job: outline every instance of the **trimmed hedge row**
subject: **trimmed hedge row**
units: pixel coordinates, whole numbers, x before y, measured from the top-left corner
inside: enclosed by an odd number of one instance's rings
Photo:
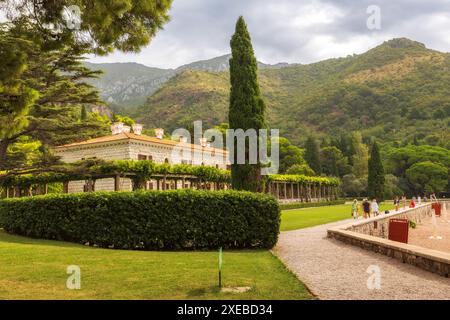
[[[335,177],[310,176],[302,175],[277,174],[275,174],[268,176],[269,181],[278,182],[286,182],[301,183],[320,184],[326,186],[340,186],[340,179]]]
[[[174,190],[170,191],[120,192],[108,193],[104,192],[76,194],[61,194],[24,198],[5,199],[0,201],[0,224],[7,232],[36,238],[60,240],[119,249],[162,250],[235,248],[272,248],[277,242],[280,224],[280,209],[277,200],[269,195],[232,191],[223,191],[213,192],[189,190]]]
[[[340,205],[345,204],[346,200],[334,200],[332,201],[321,202],[317,202],[311,203],[313,202],[303,203],[305,202],[299,203],[294,203],[280,204],[280,206],[281,210],[300,209],[305,208],[320,207],[325,206]]]

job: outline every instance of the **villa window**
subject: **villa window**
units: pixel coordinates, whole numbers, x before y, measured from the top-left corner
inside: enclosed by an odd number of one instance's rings
[[[138,160],[147,160],[147,156],[145,155],[139,154],[138,156]]]

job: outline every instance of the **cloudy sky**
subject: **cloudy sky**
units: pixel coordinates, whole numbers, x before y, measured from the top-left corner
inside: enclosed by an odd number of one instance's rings
[[[287,62],[292,63],[309,63],[333,57],[339,57],[355,53],[362,53],[386,40],[396,37],[406,37],[424,43],[427,47],[441,51],[450,52],[450,0],[287,0],[175,0],[170,13],[171,21],[157,35],[150,45],[138,54],[115,53],[106,57],[90,57],[91,62],[136,62],[155,67],[172,68],[188,63],[229,53],[229,40],[233,33],[236,19],[240,14],[245,17],[250,31],[258,60],[267,63]],[[381,29],[367,28],[367,20],[371,18],[374,11],[367,13],[369,7],[375,5],[380,8]]]

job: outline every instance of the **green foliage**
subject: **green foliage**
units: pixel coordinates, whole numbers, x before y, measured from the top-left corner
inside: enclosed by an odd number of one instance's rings
[[[302,209],[304,208],[322,207],[326,206],[341,205],[345,204],[346,200],[332,200],[334,201],[318,202],[298,203],[294,203],[280,204],[281,211],[282,210]]]
[[[28,137],[36,141],[40,141],[43,146],[53,146],[91,137],[106,132],[106,127],[103,122],[97,122],[89,117],[89,121],[80,122],[80,106],[99,103],[97,91],[83,80],[97,76],[98,72],[93,72],[82,66],[83,55],[89,52],[85,48],[73,47],[63,47],[58,50],[51,50],[39,42],[39,30],[31,28],[30,24],[20,20],[16,24],[8,25],[5,31],[5,37],[9,37],[12,47],[25,47],[20,53],[25,56],[19,73],[14,73],[16,78],[12,77],[2,81],[19,83],[39,95],[29,101],[26,107],[14,116],[16,118],[20,115],[20,125],[15,124],[11,116],[5,118],[0,115],[0,128],[7,128],[5,137],[0,136],[0,168],[8,169],[17,168],[25,164],[19,163],[7,166],[13,162],[8,159],[7,150],[20,138]],[[21,91],[19,101],[28,96]],[[46,156],[43,151],[42,157]]]
[[[315,173],[320,174],[322,173],[322,169],[320,159],[320,147],[317,141],[314,137],[310,136],[309,136],[306,142],[305,147],[305,160],[306,160],[308,164]]]
[[[370,158],[368,164],[368,194],[369,198],[375,198],[382,202],[384,194],[385,176],[384,169],[381,158],[378,144],[375,141],[372,146]]]
[[[0,200],[0,224],[7,232],[37,238],[62,240],[118,249],[165,250],[183,250],[229,248],[272,248],[277,242],[280,224],[280,211],[277,201],[271,196],[246,192],[228,191],[210,192],[185,190],[163,192],[105,193],[90,193],[66,195],[53,195],[16,199]]]
[[[3,0],[5,8],[11,8],[12,21],[22,20],[26,19],[39,33],[39,37],[46,47],[53,48],[60,48],[65,45],[73,46],[89,46],[91,51],[98,54],[105,54],[117,49],[126,52],[137,51],[146,46],[155,35],[169,19],[168,12],[171,6],[172,0],[160,0],[156,1],[140,0],[116,0],[111,2],[84,0],[70,1],[72,0],[48,1],[26,0],[21,1]],[[76,28],[67,23],[63,15],[64,9],[76,4],[80,10],[81,24]],[[53,25],[59,27],[59,32],[44,26]]]
[[[229,113],[229,124],[231,129],[242,129],[245,131],[249,129],[258,130],[266,127],[265,111],[266,107],[261,95],[257,74],[257,61],[254,54],[250,36],[245,21],[241,15],[236,24],[236,30],[230,42],[232,55],[230,62],[230,81],[231,85]],[[249,160],[247,155],[244,164],[237,164],[237,152],[235,152],[235,158],[232,162],[231,172],[232,176],[232,188],[239,190],[257,191],[262,189],[262,183],[260,175],[261,169],[261,164],[249,164]],[[249,146],[246,142],[246,156],[248,153]]]
[[[429,161],[419,162],[413,165],[406,171],[406,175],[409,181],[413,186],[416,191],[422,193],[428,193],[439,192],[444,191],[448,184],[449,178],[449,169],[443,165]]]
[[[2,64],[0,68],[0,132],[1,149],[0,152],[4,155],[8,146],[4,142],[28,125],[27,115],[32,105],[39,98],[39,93],[24,82],[23,76],[26,71],[28,54],[33,46],[31,42],[19,39],[16,39],[7,33],[4,26],[0,26],[0,60]],[[2,156],[0,161],[4,161],[6,157]]]
[[[272,143],[278,144],[279,154],[279,172],[284,173],[293,166],[304,166],[308,167],[303,157],[303,150],[294,145],[286,138],[281,137],[276,140],[273,139]]]
[[[384,195],[383,199],[392,199],[396,196],[400,196],[404,195],[405,192],[399,187],[399,178],[391,174],[390,174],[385,175]]]
[[[30,137],[24,136],[18,138],[16,142],[10,145],[7,150],[7,156],[5,162],[3,163],[3,167],[17,168],[18,169],[22,167],[29,167],[36,163],[40,161],[42,157],[42,145],[40,141],[32,140]]]
[[[427,49],[422,45],[409,41],[411,45],[393,45],[397,42],[409,42],[405,39],[397,39],[360,55],[355,55],[337,59],[330,59],[309,65],[294,65],[278,69],[264,69],[259,71],[258,77],[267,107],[267,116],[270,127],[280,129],[282,136],[287,138],[295,145],[303,145],[306,135],[314,135],[339,137],[353,131],[360,131],[365,139],[375,137],[378,141],[395,142],[402,146],[412,142],[415,136],[419,134],[418,142],[423,145],[425,137],[435,134],[433,145],[450,148],[450,134],[448,127],[450,104],[448,92],[448,83],[450,83],[450,54]],[[214,73],[195,71],[186,71],[164,84],[134,116],[148,126],[161,126],[172,129],[179,124],[191,123],[197,119],[204,119],[211,127],[227,120],[227,109],[229,104],[228,73]],[[352,148],[339,148],[352,164]],[[360,177],[367,176],[367,159],[362,161],[366,166],[365,170],[355,173]],[[441,111],[436,117],[432,116],[437,110]]]
[[[44,184],[60,182],[65,182],[73,180],[83,180],[104,175],[124,175],[129,174],[131,179],[134,180],[136,186],[139,187],[143,181],[149,180],[157,176],[170,175],[168,174],[177,175],[193,176],[206,182],[211,182],[230,183],[230,175],[229,171],[207,166],[195,166],[180,164],[175,165],[163,164],[157,164],[151,161],[145,161],[119,160],[110,162],[104,161],[93,161],[87,160],[77,162],[73,164],[68,164],[47,168],[48,172],[31,174],[6,174],[0,177],[0,185],[5,186],[11,186],[28,187],[34,184]]]
[[[348,160],[338,148],[333,146],[328,147],[324,147],[320,153],[321,161],[320,159],[323,173],[327,175],[340,177],[351,172],[351,168],[348,164]]]
[[[368,149],[366,145],[362,142],[362,136],[360,132],[353,132],[351,138],[351,148],[353,156],[352,155],[353,173],[357,178],[362,178],[367,176],[368,172],[368,162],[369,158]]]
[[[274,174],[276,175],[272,175],[268,176],[268,180],[271,181],[288,182],[308,184],[318,184],[332,186],[339,186],[341,181],[337,178],[331,177],[314,177],[302,175],[282,175]]]
[[[414,164],[419,162],[430,161],[441,164],[446,167],[450,167],[450,149],[433,146],[423,145],[418,146],[412,145],[407,145],[407,146],[398,148],[387,146],[383,149],[385,156],[387,170],[397,176],[401,177],[405,177],[406,170]]]
[[[415,165],[420,163],[431,162],[446,169],[450,168],[450,149],[447,149],[435,146],[421,145],[417,146],[413,144],[398,148],[389,145],[383,146],[383,156],[384,154],[386,172],[394,175],[399,178],[399,186],[409,194],[424,193],[428,178],[420,178],[415,171],[425,169],[427,166],[422,165],[415,168],[415,170],[409,172],[415,177],[407,176],[407,171]],[[428,191],[435,187],[428,186]],[[433,170],[437,167],[433,166],[429,168]],[[447,184],[444,184],[444,191]],[[446,179],[450,182],[450,177]]]
[[[87,109],[86,111],[86,106],[84,105],[82,105],[81,110],[80,116],[80,120],[83,122],[87,120],[88,116]]]
[[[353,174],[348,174],[344,176],[343,175],[341,185],[342,191],[346,194],[344,195],[355,197],[360,197],[367,194],[367,178],[365,177],[360,177],[362,178],[357,177]]]
[[[315,174],[315,172],[306,164],[296,164],[292,166],[286,171],[287,176],[288,175],[297,175],[314,176]]]
[[[112,122],[121,122],[125,124],[126,125],[131,127],[135,123],[134,119],[131,118],[126,116],[122,116],[117,114],[113,114],[115,115],[112,118]]]

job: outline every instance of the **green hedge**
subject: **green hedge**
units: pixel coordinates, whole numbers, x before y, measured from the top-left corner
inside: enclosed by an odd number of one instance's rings
[[[306,203],[304,202],[298,203],[294,203],[280,204],[281,211],[282,210],[299,209],[303,208],[318,207],[326,206],[339,205],[345,204],[346,200],[332,200],[334,201],[318,202],[310,202]]]
[[[125,192],[70,194],[7,199],[0,201],[0,224],[7,232],[36,238],[61,240],[117,249],[168,250],[191,249],[244,248],[271,248],[276,244],[280,225],[280,210],[276,199],[268,195],[233,191],[224,191],[214,192],[186,190]]]
[[[276,174],[268,176],[269,181],[278,182],[286,182],[301,183],[320,184],[326,186],[340,186],[340,179],[335,177],[308,176],[304,175],[299,175],[279,174]]]

